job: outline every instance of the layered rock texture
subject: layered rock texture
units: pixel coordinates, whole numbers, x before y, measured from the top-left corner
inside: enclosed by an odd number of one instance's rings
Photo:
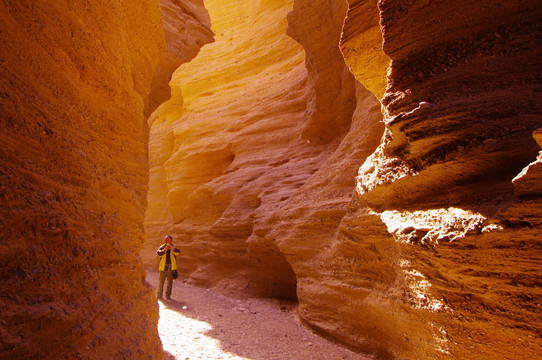
[[[312,236],[322,236],[322,230],[335,228],[351,197],[358,165],[376,148],[383,131],[378,100],[360,85],[357,91],[369,110],[356,115],[359,120],[351,136],[360,139],[347,141],[342,146],[348,155],[331,158],[350,129],[356,109],[356,83],[346,67],[338,48],[341,25],[346,11],[346,4],[294,4],[290,1],[276,2],[256,2],[249,6],[242,2],[206,2],[206,6],[211,16],[215,42],[205,46],[194,60],[180,67],[172,81],[172,99],[160,107],[151,118],[149,207],[147,211],[146,230],[151,240],[147,248],[149,265],[155,262],[154,248],[167,232],[173,233],[182,249],[183,272],[197,283],[260,296],[296,297],[296,277],[284,250],[279,250],[280,242],[270,233],[297,194],[311,194],[297,216],[315,217],[335,225],[318,227],[309,225],[307,230],[316,233],[307,237],[306,251],[319,251]],[[328,172],[333,178],[308,185],[316,171]],[[298,191],[305,186],[312,186],[318,192]]]
[[[354,1],[206,1],[215,42],[205,45],[194,60],[181,66],[171,78],[172,98],[157,109],[149,119],[151,132],[149,145],[150,183],[145,227],[149,238],[143,256],[147,266],[156,266],[155,248],[166,233],[172,233],[181,250],[182,277],[200,285],[213,286],[231,294],[298,298],[300,318],[309,325],[343,343],[381,358],[413,359],[418,358],[535,358],[541,351],[540,271],[541,197],[537,139],[541,125],[540,78],[538,63],[541,55],[539,10],[536,1]]]
[[[334,1],[314,0],[181,0],[108,2],[100,0],[73,2],[63,0],[42,2],[0,1],[0,201],[0,272],[1,282],[0,357],[5,358],[163,359],[156,328],[157,308],[145,280],[139,250],[145,266],[157,266],[156,248],[168,232],[180,248],[181,278],[237,296],[298,298],[301,321],[341,343],[380,358],[534,359],[542,353],[541,330],[542,140],[540,12],[537,1],[365,0]]]
[[[89,1],[0,1],[0,198],[0,359],[161,359],[163,354],[156,327],[158,314],[151,290],[145,283],[139,252],[144,239],[142,231],[148,177],[147,162],[147,129],[143,113],[154,70],[166,53],[158,1],[127,1],[117,2],[93,0]]]
[[[539,289],[541,220],[540,180],[535,160],[539,148],[533,140],[533,132],[542,125],[538,60],[541,56],[540,29],[536,2],[479,2],[466,4],[445,1],[433,2],[383,1],[378,3],[384,52],[391,59],[385,95],[382,100],[386,133],[382,144],[360,169],[356,191],[356,211],[344,225],[361,224],[377,214],[398,243],[399,254],[391,263],[397,276],[394,285],[378,293],[395,302],[392,308],[404,310],[405,303],[422,310],[395,318],[394,336],[407,352],[431,354],[431,342],[412,344],[413,337],[425,337],[424,332],[441,333],[440,350],[457,358],[530,358],[540,351],[541,293]],[[357,45],[349,40],[364,36],[363,15],[355,10],[372,2],[351,1],[349,14],[346,19],[342,45],[346,50]],[[409,300],[395,294],[406,286],[414,297]],[[350,65],[360,81],[370,76]],[[412,321],[418,324],[416,333],[403,328]],[[358,58],[345,52],[348,63],[357,64]],[[366,232],[357,228],[358,236],[365,238]],[[373,281],[372,287],[381,288],[381,281]]]

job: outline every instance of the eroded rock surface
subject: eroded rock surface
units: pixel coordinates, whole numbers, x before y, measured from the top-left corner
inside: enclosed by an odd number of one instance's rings
[[[350,9],[378,5],[384,52],[390,59],[386,92],[382,100],[386,133],[381,145],[360,168],[353,209],[343,220],[340,236],[350,236],[356,224],[354,240],[368,243],[375,232],[365,223],[381,220],[395,239],[395,255],[384,259],[380,251],[372,254],[369,260],[388,268],[393,280],[386,285],[378,272],[364,285],[369,297],[382,296],[384,305],[374,305],[374,301],[348,301],[376,323],[375,328],[363,330],[373,339],[384,339],[394,356],[468,358],[529,358],[540,352],[540,293],[537,279],[540,275],[541,202],[537,155],[539,149],[531,134],[541,126],[540,77],[537,62],[542,54],[536,1],[510,2],[500,1],[468,3],[445,1],[350,1]],[[348,62],[357,63],[356,45],[350,34],[366,32],[364,14],[350,11],[345,24],[344,52]],[[370,76],[352,66],[355,75],[362,82]],[[339,259],[342,251],[337,251],[332,258]],[[346,324],[354,330],[357,325]]]
[[[342,2],[255,2],[251,5],[235,1],[223,2],[207,1],[206,5],[212,20],[215,42],[204,46],[196,59],[178,69],[172,81],[172,99],[160,107],[151,117],[149,206],[146,219],[146,229],[150,239],[147,263],[155,267],[154,249],[166,232],[176,234],[183,249],[183,273],[196,283],[259,296],[296,297],[296,282],[304,270],[292,268],[290,256],[312,258],[333,234],[351,198],[357,168],[377,145],[383,130],[378,100],[356,82],[344,63],[337,46],[346,9]],[[300,249],[280,249],[288,242],[274,234],[273,229],[283,222],[283,215],[292,212],[292,221],[284,223],[305,232],[299,238],[306,242]]]
[[[0,309],[0,358],[5,359],[161,359],[163,354],[156,329],[158,310],[151,291],[145,283],[139,253],[143,240],[142,228],[148,175],[146,147],[148,134],[143,116],[144,100],[147,96],[154,69],[166,52],[158,1],[128,1],[116,2],[93,0],[89,1],[0,1],[0,181]]]
[[[172,77],[171,99],[159,107],[148,120],[151,132],[149,145],[150,181],[145,227],[149,238],[142,255],[147,266],[156,266],[155,248],[166,233],[172,233],[181,249],[181,276],[196,284],[215,287],[230,294],[298,298],[301,320],[348,346],[385,358],[534,358],[540,351],[540,226],[541,212],[539,164],[535,130],[540,129],[540,24],[536,1],[348,1],[348,9],[343,1],[211,1],[205,1],[215,41],[204,46],[194,60],[181,66]],[[210,41],[205,15],[191,15],[201,23],[189,42],[198,45]]]
[[[166,45],[167,50],[166,55],[156,68],[152,79],[150,95],[145,106],[145,115],[147,117],[161,104],[169,99],[171,95],[169,84],[172,73],[182,64],[189,61],[195,57],[203,45],[213,41],[213,34],[210,28],[210,19],[208,13],[203,4],[203,0],[160,0],[162,22],[165,35]]]

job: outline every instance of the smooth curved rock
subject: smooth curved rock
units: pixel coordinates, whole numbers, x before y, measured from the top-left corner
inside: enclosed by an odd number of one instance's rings
[[[145,114],[147,118],[160,105],[169,99],[171,95],[169,84],[172,74],[180,65],[189,61],[195,57],[203,45],[213,41],[214,35],[210,28],[210,20],[209,15],[205,8],[202,0],[160,0],[162,23],[165,35],[167,53],[165,57],[156,68],[153,75],[150,94],[145,107]]]
[[[371,0],[348,0],[348,9],[342,30],[340,41],[340,47],[346,63],[359,82],[376,95],[379,100],[383,97],[386,89],[387,83],[386,75],[390,59],[383,50],[383,40],[380,25],[380,12],[377,5],[377,1]]]

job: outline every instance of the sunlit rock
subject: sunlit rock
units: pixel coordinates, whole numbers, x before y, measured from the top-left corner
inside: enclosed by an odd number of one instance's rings
[[[305,282],[319,263],[314,259],[321,247],[330,242],[351,198],[357,168],[377,145],[382,133],[380,105],[374,96],[354,81],[336,47],[346,6],[339,3],[330,8],[328,3],[297,3],[285,2],[279,7],[266,4],[235,17],[223,12],[217,3],[207,2],[207,7],[212,19],[215,42],[203,47],[198,57],[178,70],[172,82],[174,96],[151,116],[151,135],[150,144],[151,178],[146,226],[149,236],[156,239],[148,248],[150,264],[155,260],[151,250],[160,240],[161,234],[170,231],[178,235],[184,250],[182,257],[183,270],[191,281],[228,290],[264,296],[296,297],[296,282]],[[285,34],[286,30],[302,44],[303,48]],[[330,24],[323,28],[320,23],[323,18]]]
[[[203,45],[213,41],[213,34],[210,28],[210,19],[202,0],[185,0],[181,1],[169,0],[160,0],[161,12],[161,17],[165,36],[167,53],[156,68],[152,79],[150,95],[145,107],[145,115],[148,116],[161,104],[169,99],[171,95],[169,83],[172,74],[181,64],[189,61],[195,57]]]
[[[514,185],[515,191],[521,197],[530,196],[542,195],[542,151],[540,151],[536,160],[531,163],[520,172],[512,181]],[[533,132],[533,136],[541,148],[542,146],[542,127]]]
[[[146,145],[148,136],[143,117],[144,100],[149,93],[152,74],[166,51],[158,1],[85,1],[4,1],[0,3],[0,182],[0,310],[0,359],[162,359],[163,353],[156,329],[158,310],[151,291],[144,282],[145,274],[138,254],[144,240],[142,229],[148,175]]]
[[[377,2],[372,0],[348,0],[348,11],[345,18],[340,41],[340,47],[346,63],[359,82],[376,95],[380,100],[384,95],[387,85],[386,78],[387,70],[390,59],[383,50],[383,41],[380,24],[380,14],[377,6]]]
[[[172,96],[149,119],[151,133],[149,146],[150,176],[146,230],[149,236],[143,258],[148,266],[155,266],[154,250],[165,233],[173,233],[182,249],[182,275],[190,281],[237,295],[298,297],[301,321],[338,341],[383,358],[473,357],[470,346],[481,346],[478,358],[490,358],[502,354],[514,358],[514,350],[526,342],[520,356],[530,357],[541,348],[532,340],[536,333],[534,300],[529,288],[536,282],[536,238],[540,224],[540,198],[521,189],[533,189],[537,172],[526,168],[539,151],[530,134],[540,126],[540,107],[536,99],[537,59],[540,55],[535,1],[459,3],[455,2],[359,1],[338,2],[316,1],[240,2],[232,1],[206,1],[215,42],[205,45],[195,59],[179,68],[171,78]]]
[[[357,43],[358,38],[370,38],[374,32],[367,24],[372,23],[375,10],[379,12],[383,51],[390,59],[386,91],[381,100],[386,131],[381,144],[359,169],[355,200],[341,227],[346,240],[369,244],[375,230],[365,225],[379,216],[397,243],[386,259],[378,249],[363,252],[372,262],[388,268],[396,276],[393,282],[380,280],[376,274],[363,285],[369,296],[381,296],[384,300],[373,312],[374,303],[354,296],[348,300],[353,308],[364,313],[375,326],[361,331],[400,358],[425,358],[441,357],[485,359],[502,357],[531,358],[541,349],[536,340],[539,294],[533,291],[539,271],[541,202],[537,154],[539,150],[531,135],[541,124],[537,77],[541,46],[535,39],[541,35],[535,2],[480,1],[475,3],[442,1],[379,1],[351,1],[341,45],[347,62],[359,80],[369,83],[374,69],[356,68],[356,64],[371,62],[374,51]],[[356,323],[345,323],[355,331]],[[342,252],[338,250],[333,255],[337,260]],[[358,8],[373,9],[362,14]],[[382,313],[394,315],[387,320]]]
[[[302,48],[285,33],[290,2],[248,4],[240,1],[207,1],[206,6],[211,17],[215,41],[203,47],[195,59],[177,70],[171,81],[172,97],[150,117],[150,178],[149,205],[146,218],[146,230],[149,236],[148,260],[151,264],[155,261],[154,248],[166,232],[171,232],[181,248],[182,272],[197,283],[261,295],[295,297],[295,275],[274,243],[247,242],[252,234],[265,234],[268,223],[259,224],[255,210],[280,201],[302,184],[310,174],[310,161],[298,151],[288,151],[289,144],[296,142],[302,128],[308,94]],[[309,144],[304,144],[306,154],[311,152]],[[282,195],[275,190],[282,188]]]
[[[379,358],[535,358],[541,352],[539,310],[541,200],[540,171],[540,105],[539,94],[540,24],[536,1],[369,1],[279,0],[275,1],[199,0],[112,3],[97,0],[81,3],[51,1],[0,5],[1,125],[0,212],[2,283],[1,351],[7,358],[163,358],[156,332],[157,312],[140,263],[143,216],[147,238],[141,254],[145,266],[156,267],[156,248],[167,232],[180,248],[181,279],[234,295],[298,298],[300,321],[336,341]]]

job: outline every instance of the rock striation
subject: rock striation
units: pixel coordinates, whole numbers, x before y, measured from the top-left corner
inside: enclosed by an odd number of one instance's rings
[[[0,2],[0,158],[0,309],[0,359],[133,359],[164,358],[157,330],[158,310],[150,288],[144,281],[145,274],[138,254],[144,239],[142,228],[147,186],[147,144],[148,132],[143,116],[144,102],[148,95],[154,70],[165,55],[165,45],[158,1],[115,1],[91,0],[87,1],[4,1]]]
[[[145,228],[149,238],[142,255],[146,266],[156,266],[154,251],[165,233],[172,233],[181,247],[182,276],[195,284],[215,287],[230,294],[298,298],[300,319],[310,326],[347,345],[382,358],[528,358],[540,353],[539,271],[541,202],[537,138],[540,125],[540,77],[537,64],[541,51],[536,1],[479,1],[474,4],[460,1],[361,0],[337,1],[210,1],[205,1],[215,38],[190,62],[182,65],[171,78],[172,97],[151,115],[149,148],[150,180]]]
[[[203,4],[203,0],[161,0],[160,2],[162,23],[165,35],[166,47],[166,55],[155,69],[152,79],[150,93],[145,105],[145,116],[147,117],[161,104],[169,99],[171,95],[169,84],[172,73],[182,64],[189,61],[195,57],[203,45],[213,41],[213,34],[210,28],[210,20],[209,15]]]
[[[151,131],[149,147],[150,168],[149,203],[146,219],[146,231],[150,238],[147,261],[152,264],[156,261],[155,249],[165,232],[171,232],[181,245],[183,270],[197,283],[235,290],[243,289],[253,294],[295,297],[295,277],[289,265],[273,243],[259,244],[255,236],[249,248],[247,240],[254,231],[255,210],[267,204],[267,195],[278,201],[276,192],[270,189],[281,187],[294,189],[308,176],[307,171],[294,174],[295,164],[309,161],[299,154],[288,154],[284,148],[302,131],[301,123],[306,110],[306,73],[302,49],[285,33],[288,2],[274,5],[253,3],[249,6],[240,1],[207,1],[206,5],[211,17],[215,41],[203,47],[196,59],[178,69],[171,82],[172,97],[153,114],[149,121]],[[272,174],[277,167],[289,168],[289,174]]]
[[[172,79],[172,97],[150,117],[150,180],[146,228],[150,239],[143,256],[148,266],[155,266],[154,249],[167,231],[176,235],[182,249],[183,274],[195,283],[219,288],[230,293],[295,298],[297,279],[279,239],[271,232],[283,212],[296,211],[295,218],[306,217],[307,223],[320,222],[322,226],[307,226],[305,251],[316,251],[334,231],[351,198],[355,175],[359,165],[376,147],[383,131],[378,101],[371,93],[356,84],[337,47],[346,7],[342,2],[331,5],[323,1],[314,7],[314,2],[297,3],[287,2],[246,6],[234,0],[227,3],[207,1],[206,5],[212,20],[215,42],[204,46],[195,59],[179,68]],[[314,181],[317,171],[329,172],[331,178]],[[322,235],[323,226],[330,222],[331,234]],[[303,219],[298,219],[295,226],[303,226]],[[303,189],[308,186],[317,191],[313,193]],[[353,128],[347,141],[344,136]],[[367,108],[359,110],[358,102]]]
[[[542,51],[537,1],[511,1],[311,0],[203,0],[124,1],[120,4],[93,0],[85,2],[0,3],[0,128],[0,250],[1,282],[0,357],[5,358],[164,358],[156,330],[157,311],[141,265],[156,267],[155,248],[169,232],[181,250],[181,278],[237,296],[297,298],[302,322],[348,346],[383,359],[442,358],[536,358],[541,351],[540,235],[542,226],[540,61]]]
[[[534,1],[465,3],[442,1],[351,1],[341,44],[347,62],[360,82],[369,82],[375,71],[370,66],[367,73],[353,65],[367,61],[358,57],[372,56],[370,49],[358,46],[356,39],[369,37],[372,33],[364,24],[375,20],[370,13],[379,12],[383,51],[390,59],[386,91],[381,100],[386,128],[382,143],[360,168],[352,210],[344,217],[340,231],[368,244],[375,231],[366,224],[382,221],[395,241],[394,256],[383,257],[379,251],[372,254],[371,261],[386,267],[391,279],[383,289],[382,273],[369,278],[364,286],[369,297],[382,298],[384,305],[350,300],[377,324],[373,329],[364,331],[372,339],[381,339],[384,333],[392,357],[405,357],[498,358],[530,358],[540,351],[541,344],[536,335],[539,331],[540,311],[537,307],[542,294],[536,288],[539,275],[541,201],[537,154],[539,149],[531,134],[541,126],[540,78],[537,63],[542,51],[539,36],[541,30]],[[374,11],[361,13],[358,9],[368,7]],[[396,314],[384,323],[380,317]],[[347,326],[353,330],[360,327],[353,323]]]

